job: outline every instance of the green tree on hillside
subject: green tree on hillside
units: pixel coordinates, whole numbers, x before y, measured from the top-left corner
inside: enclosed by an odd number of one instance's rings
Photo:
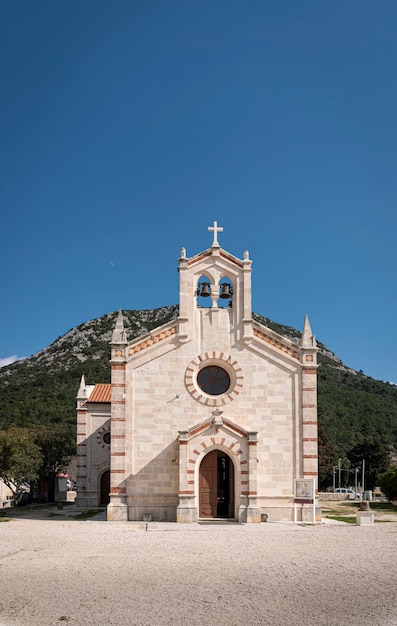
[[[390,462],[390,455],[387,449],[382,443],[370,439],[366,439],[361,443],[357,444],[349,451],[347,455],[352,467],[356,467],[361,468],[364,460],[365,464],[365,477],[364,488],[371,490],[376,486],[378,476],[388,469]]]
[[[397,467],[392,467],[394,468],[389,468],[389,470],[379,477],[379,485],[382,491],[389,500],[397,500]]]
[[[41,478],[47,478],[65,470],[70,461],[72,455],[76,453],[76,446],[74,430],[67,424],[53,424],[49,426],[39,426],[34,429],[34,440],[40,451],[42,459],[39,473]]]
[[[34,437],[30,429],[20,428],[12,425],[9,429],[0,431],[0,477],[14,494],[20,490],[21,486],[34,480],[39,477],[39,471],[42,460],[40,449],[34,441]]]
[[[336,462],[337,456],[334,447],[330,438],[321,423],[318,423],[318,444],[319,466],[319,489],[322,491],[331,485],[333,480],[333,468]]]

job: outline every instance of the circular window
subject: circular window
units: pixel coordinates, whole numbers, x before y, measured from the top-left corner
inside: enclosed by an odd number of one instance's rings
[[[99,429],[97,433],[96,440],[99,446],[103,447],[102,448],[110,450],[111,434],[110,429],[108,425],[106,425]]]
[[[230,378],[228,373],[222,368],[215,365],[211,365],[200,370],[197,376],[197,382],[202,391],[210,395],[220,395],[227,392],[230,386]]]
[[[102,438],[104,443],[108,445],[110,444],[110,432],[108,431],[104,433]]]
[[[236,398],[242,390],[244,377],[241,367],[235,359],[222,352],[213,351],[210,353],[206,352],[194,358],[189,364],[186,370],[185,377],[185,382],[187,390],[195,400],[210,407],[223,406]]]

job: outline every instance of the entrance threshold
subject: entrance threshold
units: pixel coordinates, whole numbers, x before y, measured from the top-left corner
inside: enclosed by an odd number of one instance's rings
[[[237,519],[231,518],[199,518],[197,523],[203,525],[207,525],[236,524],[240,524],[240,523]]]

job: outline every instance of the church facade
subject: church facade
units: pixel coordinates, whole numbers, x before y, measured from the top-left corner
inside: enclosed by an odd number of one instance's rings
[[[118,316],[111,343],[111,384],[86,385],[83,377],[77,394],[78,502],[81,506],[107,505],[107,520],[139,520],[195,522],[201,519],[233,519],[245,523],[294,519],[296,480],[306,480],[317,487],[318,458],[317,443],[317,346],[306,315],[301,341],[295,343],[253,320],[251,308],[251,280],[252,262],[247,251],[240,259],[222,249],[218,241],[219,226],[212,226],[213,243],[207,250],[189,258],[183,248],[178,262],[180,288],[179,317],[143,336],[129,342],[124,328],[122,311]]]

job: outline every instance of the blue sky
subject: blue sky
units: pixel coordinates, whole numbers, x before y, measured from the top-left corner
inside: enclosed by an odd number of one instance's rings
[[[211,246],[212,238],[206,228],[216,220],[225,230],[218,238],[223,248],[240,257],[247,248],[253,261],[253,310],[278,322],[302,329],[305,312],[309,314],[313,333],[350,366],[380,380],[397,382],[397,331],[396,247],[397,225],[397,78],[397,5],[396,1],[351,0],[189,1],[16,0],[0,2],[0,56],[2,83],[0,106],[0,172],[2,303],[0,310],[0,360],[28,356],[44,348],[74,326],[117,309],[148,309],[178,302],[177,258],[183,245],[189,257]]]

